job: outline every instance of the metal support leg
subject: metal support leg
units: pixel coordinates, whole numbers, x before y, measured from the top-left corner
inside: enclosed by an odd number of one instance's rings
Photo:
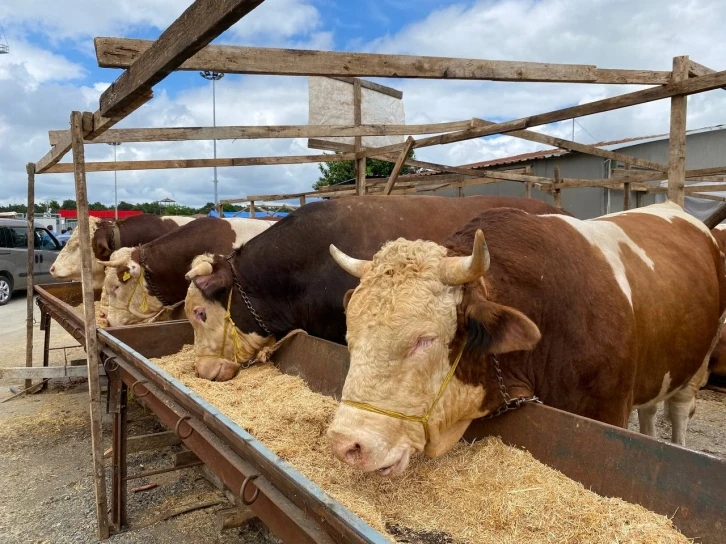
[[[42,313],[41,318],[42,328],[44,332],[44,339],[43,362],[43,367],[49,367],[50,336],[51,322],[51,315],[48,313]],[[47,389],[48,381],[45,381],[40,389],[41,391]]]
[[[120,380],[120,400],[118,412],[113,414],[112,440],[113,453],[112,458],[112,524],[119,533],[127,523],[127,457],[126,453],[127,437],[127,385]]]

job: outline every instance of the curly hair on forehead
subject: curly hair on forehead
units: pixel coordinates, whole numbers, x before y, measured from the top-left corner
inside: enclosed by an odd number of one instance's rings
[[[416,275],[422,279],[434,279],[438,274],[438,269],[441,258],[446,257],[446,249],[438,244],[429,241],[419,240],[414,241],[401,238],[387,242],[373,257],[370,268],[361,280],[361,284],[378,283],[392,278],[394,284]]]

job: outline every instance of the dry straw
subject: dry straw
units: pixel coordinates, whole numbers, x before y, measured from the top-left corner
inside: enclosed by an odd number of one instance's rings
[[[616,498],[603,498],[536,460],[526,451],[506,446],[498,439],[492,438],[469,445],[461,443],[440,459],[415,457],[403,478],[386,479],[353,471],[332,457],[325,432],[337,406],[335,399],[312,392],[300,378],[282,374],[273,365],[257,365],[241,372],[232,381],[218,383],[196,378],[193,371],[194,355],[193,346],[185,346],[180,353],[155,360],[157,364],[258,438],[269,448],[376,529],[396,541],[391,531],[404,534],[407,542],[431,542],[434,533],[443,532],[451,536],[453,542],[542,543],[681,543],[690,541],[675,529],[668,518]]]

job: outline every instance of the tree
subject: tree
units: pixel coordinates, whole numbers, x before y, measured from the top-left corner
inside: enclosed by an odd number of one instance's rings
[[[102,203],[98,201],[88,205],[90,211],[91,210],[99,211],[103,210],[108,210],[109,208],[105,205]]]
[[[47,206],[52,212],[56,212],[60,208],[60,204],[55,200],[51,200],[47,202]]]
[[[63,200],[62,204],[60,205],[60,209],[67,210],[75,210],[77,206],[75,200],[69,199],[65,199],[67,200]]]
[[[322,186],[334,185],[355,178],[355,161],[336,161],[334,162],[319,163],[319,169],[322,176],[313,184],[313,189],[318,189]],[[395,164],[391,162],[368,158],[366,161],[366,177],[389,177]],[[412,170],[410,167],[404,166],[401,170],[400,175],[408,173]],[[407,158],[415,158],[414,150],[411,151]]]
[[[118,210],[123,211],[129,211],[134,209],[134,205],[128,202],[124,201],[120,201],[118,204]]]

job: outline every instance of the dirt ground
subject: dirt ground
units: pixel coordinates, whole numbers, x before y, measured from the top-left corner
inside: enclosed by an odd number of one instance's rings
[[[91,450],[88,417],[88,393],[84,380],[53,380],[48,392],[17,398],[0,405],[0,544],[33,543],[89,543],[97,541],[91,466]],[[112,537],[109,542],[116,544],[199,542],[208,543],[276,543],[263,525],[255,524],[243,529],[232,529],[220,533],[215,526],[215,511],[231,506],[224,495],[209,484],[196,469],[191,468],[132,481],[129,485],[128,500],[129,530]],[[688,447],[726,458],[726,395],[702,389],[699,394],[695,416],[689,426]],[[17,294],[8,305],[0,308],[0,367],[23,366],[25,362],[25,297]],[[181,449],[177,447],[129,455],[129,474],[171,466],[173,453]],[[138,404],[130,403],[129,432],[131,436],[164,430],[152,414],[147,414]],[[51,343],[54,347],[78,344],[53,321]],[[220,504],[160,521],[162,517],[187,506],[212,502]],[[661,409],[658,415],[658,431],[661,438],[670,439],[670,424]],[[41,363],[43,338],[36,325],[34,346],[36,366]],[[0,400],[10,397],[9,386],[23,384],[0,378]],[[50,364],[63,364],[64,350],[52,351]],[[82,348],[72,348],[65,355],[70,360],[84,357]],[[132,492],[135,488],[152,483],[159,485],[150,491]],[[107,448],[110,435],[110,419],[103,422]],[[637,418],[632,417],[631,429],[637,430]],[[36,321],[40,315],[36,306]]]

